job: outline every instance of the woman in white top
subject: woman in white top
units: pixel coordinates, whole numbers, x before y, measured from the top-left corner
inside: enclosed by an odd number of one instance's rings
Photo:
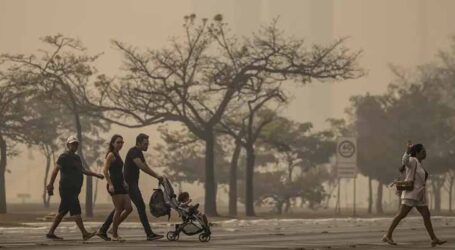
[[[430,212],[427,205],[426,198],[426,190],[425,186],[428,175],[427,171],[422,167],[422,162],[426,157],[426,151],[422,144],[418,144],[412,145],[408,144],[408,150],[404,155],[402,161],[404,167],[403,171],[405,171],[405,181],[414,181],[414,187],[412,191],[403,191],[401,195],[401,205],[399,213],[394,218],[388,230],[387,234],[383,237],[383,241],[392,245],[396,245],[392,238],[393,231],[404,217],[415,207],[423,217],[426,229],[431,238],[431,245],[433,246],[445,244],[447,241],[442,241],[437,238],[433,230]]]

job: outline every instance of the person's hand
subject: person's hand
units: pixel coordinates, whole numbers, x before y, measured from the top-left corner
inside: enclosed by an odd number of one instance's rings
[[[413,145],[410,139],[409,141],[408,139],[407,144],[407,153],[409,154],[411,149]]]
[[[157,178],[160,183],[164,181],[164,176],[162,175],[160,176],[157,177]]]
[[[54,189],[53,184],[48,184],[46,187],[48,193],[52,193]]]
[[[104,175],[100,174],[96,174],[98,175],[96,177],[102,180],[103,178],[104,180]]]
[[[115,192],[114,187],[112,184],[108,184],[108,190],[110,193],[114,193]]]

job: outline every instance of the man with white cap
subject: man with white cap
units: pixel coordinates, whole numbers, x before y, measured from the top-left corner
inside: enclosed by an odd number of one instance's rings
[[[79,142],[76,136],[69,136],[66,142],[66,146],[67,150],[59,156],[56,166],[52,173],[50,181],[47,187],[49,194],[52,194],[54,189],[53,185],[59,171],[61,175],[60,177],[59,190],[61,200],[58,212],[50,229],[46,236],[48,239],[59,240],[64,239],[55,235],[55,231],[65,215],[69,212],[74,219],[82,234],[84,241],[89,239],[95,235],[95,232],[89,233],[85,228],[81,216],[81,209],[78,197],[82,187],[83,181],[83,174],[103,179],[103,175],[95,173],[89,170],[84,168],[81,159],[76,153],[79,146]]]

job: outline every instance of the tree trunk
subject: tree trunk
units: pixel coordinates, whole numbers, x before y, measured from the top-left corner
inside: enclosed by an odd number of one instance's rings
[[[229,191],[229,215],[232,216],[237,216],[237,176],[238,162],[241,150],[241,143],[237,142],[232,156],[230,168],[230,172]]]
[[[43,205],[45,208],[49,208],[49,196],[47,192],[46,185],[47,185],[50,168],[51,162],[51,155],[52,153],[50,152],[48,147],[46,145],[46,165],[44,181],[44,188],[42,197],[43,201]]]
[[[205,167],[205,183],[204,181],[205,189],[205,213],[210,216],[217,216],[216,197],[217,188],[216,185],[214,163],[215,165],[214,145],[215,147],[215,137],[212,130],[208,130],[206,133],[206,144]]]
[[[278,215],[282,215],[284,202],[282,201],[277,201],[276,205],[277,213]]]
[[[291,200],[290,198],[286,198],[285,203],[284,211],[286,214],[290,212],[289,211],[291,206]]]
[[[368,214],[371,214],[372,213],[373,199],[372,182],[372,180],[369,176],[368,181],[368,188],[369,188],[368,193],[369,197],[368,195]]]
[[[98,188],[98,184],[99,180],[97,177],[95,180],[95,188],[93,194],[94,192],[93,203],[93,207],[97,206],[96,205],[97,198]]]
[[[184,192],[182,190],[182,183],[180,180],[178,183],[178,187],[179,193],[180,193]]]
[[[442,179],[438,176],[439,177],[435,177],[431,182],[434,196],[434,211],[439,212],[441,211],[441,193],[442,185],[444,180]]]
[[[245,181],[245,202],[246,216],[255,216],[254,205],[254,179],[253,181],[254,173],[255,157],[254,146],[250,144],[246,146],[246,155],[247,159]]]
[[[90,176],[86,176],[86,195],[85,208],[85,212],[87,217],[93,217],[93,192],[92,177]],[[78,154],[80,157],[84,168],[89,169],[89,167],[85,159],[83,152],[83,145],[82,128],[79,115],[76,111],[75,114],[75,121],[77,133],[77,137],[79,141]]]
[[[382,203],[383,199],[383,183],[379,181],[377,189],[376,209],[377,214],[383,214],[383,207]]]
[[[453,211],[452,207],[452,203],[453,197],[452,198],[453,193],[454,181],[454,177],[452,176],[450,176],[449,183],[448,196],[449,194],[449,212],[452,213]]]
[[[1,134],[0,135],[0,214],[4,214],[7,213],[6,198],[6,186],[5,177],[7,162],[7,147],[6,142],[3,138]]]

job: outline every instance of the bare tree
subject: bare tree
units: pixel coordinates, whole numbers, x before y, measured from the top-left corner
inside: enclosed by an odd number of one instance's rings
[[[362,74],[357,65],[358,52],[352,52],[342,46],[344,40],[340,40],[328,46],[313,46],[311,50],[305,49],[303,41],[285,37],[281,31],[277,29],[275,22],[250,38],[240,39],[230,35],[221,15],[216,15],[213,21],[203,20],[197,24],[195,15],[185,17],[184,29],[185,37],[184,42],[179,42],[175,39],[171,41],[170,48],[159,50],[150,50],[143,52],[119,42],[115,41],[113,45],[124,54],[125,76],[114,84],[107,78],[101,78],[98,86],[102,91],[101,100],[108,102],[101,105],[105,110],[106,119],[114,123],[129,127],[140,127],[167,121],[174,121],[182,123],[196,136],[206,143],[205,161],[205,212],[210,215],[216,215],[216,185],[214,161],[214,146],[215,138],[214,129],[233,100],[241,95],[248,82],[259,77],[269,79],[273,78],[294,80],[306,83],[313,79],[345,79],[358,77]]]
[[[7,213],[6,198],[6,192],[5,175],[7,168],[8,158],[17,155],[18,153],[14,148],[15,143],[27,141],[28,132],[32,127],[32,121],[36,119],[36,115],[28,109],[26,104],[28,99],[31,94],[28,90],[22,88],[21,84],[13,84],[6,80],[9,78],[2,72],[0,72],[0,213]]]
[[[82,120],[88,106],[86,101],[93,98],[90,79],[92,75],[96,73],[96,69],[91,65],[100,55],[89,56],[84,53],[85,49],[80,41],[76,39],[65,37],[61,35],[47,36],[41,40],[47,45],[50,46],[51,50],[40,50],[40,55],[12,55],[6,54],[2,55],[0,59],[9,65],[9,74],[13,76],[17,79],[24,79],[28,80],[28,84],[36,91],[40,91],[46,93],[46,97],[53,100],[56,105],[61,105],[65,107],[66,113],[72,115],[73,128],[76,132],[80,145],[78,149],[78,153],[82,160],[84,167],[89,168],[84,153],[84,132],[89,132],[88,128],[84,128]],[[91,177],[87,177],[86,186],[86,215],[90,217],[93,216],[92,198],[93,194]],[[109,128],[109,124],[93,118],[90,123],[93,129],[95,127],[105,131]],[[98,112],[91,107],[90,111],[92,115]]]
[[[446,182],[444,186],[444,187],[448,194],[449,198],[449,212],[452,213],[453,211],[452,202],[453,204],[453,192],[455,181],[455,171],[452,169],[450,169],[446,174]]]
[[[260,88],[256,88],[251,98],[243,102],[239,102],[241,106],[245,107],[243,111],[236,108],[234,112],[239,112],[232,114],[227,114],[223,117],[219,131],[229,135],[234,139],[236,146],[234,150],[232,158],[230,176],[231,174],[229,198],[230,215],[236,215],[237,205],[237,172],[236,174],[238,158],[240,154],[240,146],[245,148],[246,154],[245,183],[245,212],[247,216],[255,216],[254,207],[254,187],[253,183],[255,162],[255,145],[260,135],[263,128],[268,124],[274,120],[276,114],[274,110],[269,110],[265,105],[275,100],[279,104],[285,101],[285,98],[278,87],[264,91]]]

